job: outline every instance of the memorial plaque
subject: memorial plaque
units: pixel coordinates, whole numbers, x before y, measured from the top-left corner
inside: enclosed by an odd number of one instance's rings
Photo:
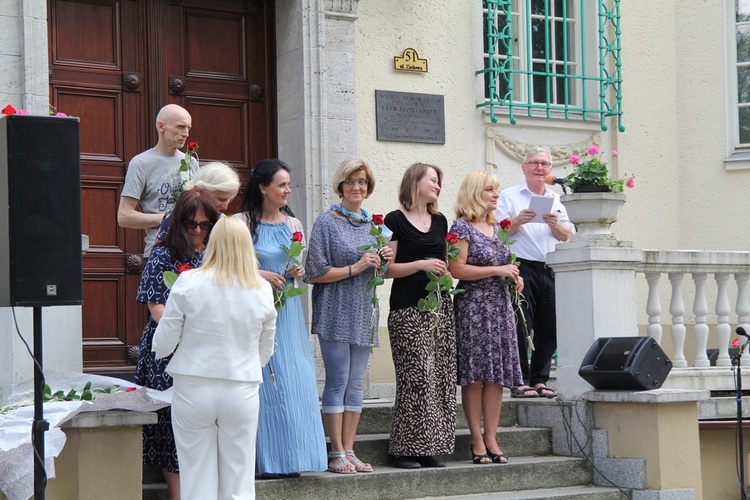
[[[377,140],[388,141],[445,144],[445,127],[444,96],[427,94],[398,92],[375,90],[376,104]]]

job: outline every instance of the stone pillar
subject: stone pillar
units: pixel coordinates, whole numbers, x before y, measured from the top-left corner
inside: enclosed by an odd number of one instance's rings
[[[619,391],[590,391],[583,398],[594,403],[594,419],[596,428],[607,430],[608,458],[596,458],[594,464],[600,472],[595,475],[595,484],[608,485],[599,474],[605,471],[610,478],[618,478],[617,483],[622,487],[640,489],[632,494],[633,500],[656,500],[666,498],[702,500],[703,494],[701,467],[701,444],[698,425],[698,401],[710,399],[709,391],[659,389],[639,392]],[[633,477],[632,459],[641,459],[645,467],[645,484],[630,484],[629,480]]]
[[[338,199],[331,186],[333,173],[343,160],[358,155],[357,140],[355,77],[355,52],[354,47],[358,0],[292,0],[276,3],[277,59],[277,93],[279,157],[290,165],[292,173],[292,192],[289,205],[301,221],[308,234],[318,216]],[[310,338],[316,360],[316,369],[321,392],[324,370],[315,335]],[[303,296],[308,312],[310,307],[310,293]],[[365,389],[367,395],[370,386],[366,378]]]
[[[630,242],[624,242],[611,238],[599,239],[601,234],[590,238],[571,238],[571,242],[558,244],[555,251],[547,255],[547,262],[555,272],[558,352],[557,381],[557,391],[562,399],[574,400],[593,388],[577,374],[583,358],[595,340],[601,337],[638,336],[636,308],[635,269],[642,259],[642,250],[633,249]]]

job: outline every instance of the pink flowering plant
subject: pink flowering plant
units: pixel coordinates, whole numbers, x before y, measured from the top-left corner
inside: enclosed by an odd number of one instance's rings
[[[569,158],[569,162],[574,168],[573,172],[565,176],[566,186],[571,188],[574,192],[579,191],[585,186],[600,186],[613,193],[622,193],[624,187],[633,188],[635,184],[633,176],[626,175],[618,179],[611,178],[608,168],[609,162],[619,154],[616,150],[611,150],[611,157],[609,161],[604,161],[602,158],[603,153],[597,145],[592,145],[585,152],[580,155],[573,155]]]

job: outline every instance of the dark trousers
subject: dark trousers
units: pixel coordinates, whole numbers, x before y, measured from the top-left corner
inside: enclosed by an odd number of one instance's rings
[[[549,380],[552,358],[557,347],[556,330],[555,283],[554,271],[541,262],[518,259],[520,276],[524,281],[524,288],[522,293],[525,299],[521,306],[527,325],[525,330],[521,317],[517,311],[517,332],[520,362],[524,383],[533,386],[540,383],[545,383]],[[533,332],[534,349],[531,353],[531,358],[529,363],[529,344],[526,334]]]

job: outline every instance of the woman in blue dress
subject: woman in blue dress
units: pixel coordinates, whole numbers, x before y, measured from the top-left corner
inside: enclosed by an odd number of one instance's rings
[[[304,471],[320,472],[326,469],[326,442],[321,419],[314,363],[303,313],[301,300],[299,296],[286,299],[278,315],[276,327],[276,345],[274,354],[269,363],[263,370],[263,383],[260,388],[260,409],[256,447],[256,472],[260,478],[272,478],[280,476],[295,476]],[[260,275],[268,281],[276,292],[282,292],[287,285],[304,277],[304,268],[289,261],[284,247],[290,247],[295,232],[304,240],[301,223],[293,215],[287,204],[290,190],[290,171],[285,163],[277,159],[267,159],[257,163],[251,172],[244,195],[242,212],[236,215],[245,221],[251,232],[260,265]]]
[[[218,220],[219,214],[210,195],[204,191],[193,190],[184,192],[177,201],[165,239],[154,247],[144,268],[136,300],[147,304],[150,314],[140,342],[135,381],[139,385],[162,391],[172,387],[173,380],[165,371],[171,357],[156,359],[151,349],[153,336],[163,313],[170,289],[165,285],[163,271],[171,271],[177,273],[200,266],[205,246],[212,226]],[[170,499],[180,499],[178,462],[171,421],[171,411],[169,407],[157,411],[158,423],[143,426],[143,464],[159,467],[163,471],[170,493]]]

